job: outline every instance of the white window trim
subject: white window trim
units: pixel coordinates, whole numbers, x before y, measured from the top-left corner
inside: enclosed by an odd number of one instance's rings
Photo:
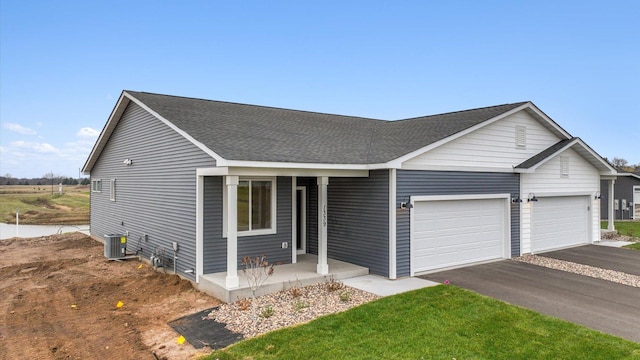
[[[110,200],[114,202],[116,201],[116,179],[111,179],[110,182]]]
[[[246,231],[237,231],[237,237],[251,236],[268,235],[277,233],[277,211],[276,213],[277,205],[277,184],[276,177],[240,177],[238,181],[271,181],[272,185],[271,202],[271,228],[267,229],[252,230]],[[227,238],[227,192],[223,180],[223,238]]]
[[[94,193],[101,193],[102,191],[102,179],[94,179],[92,180],[91,181],[91,192]],[[99,186],[98,186],[94,184],[99,184]],[[99,189],[96,189],[97,188]]]

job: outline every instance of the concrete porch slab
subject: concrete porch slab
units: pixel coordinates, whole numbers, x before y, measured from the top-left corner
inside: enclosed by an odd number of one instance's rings
[[[299,255],[295,264],[278,265],[274,267],[274,272],[256,292],[256,297],[290,288],[294,286],[307,286],[326,281],[330,279],[341,280],[369,274],[368,268],[328,258],[329,275],[321,275],[316,272],[317,256],[306,254]],[[233,302],[239,299],[253,297],[250,285],[243,271],[239,269],[238,274],[240,285],[236,288],[226,289],[226,272],[200,275],[198,289],[227,303]]]
[[[388,296],[432,286],[439,285],[439,283],[428,280],[415,277],[411,277],[393,280],[374,275],[364,275],[366,276],[353,277],[342,281],[345,285],[381,296]]]

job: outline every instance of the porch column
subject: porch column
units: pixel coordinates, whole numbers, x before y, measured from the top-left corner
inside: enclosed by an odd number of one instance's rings
[[[317,273],[323,275],[329,274],[327,255],[327,186],[330,178],[323,176],[317,177],[318,193],[318,256]]]
[[[226,176],[227,206],[227,265],[226,288],[235,288],[239,286],[239,279],[237,273],[237,189],[239,181],[239,176]]]
[[[614,188],[615,181],[614,179],[610,179],[609,181],[608,179],[608,230],[613,231],[615,231],[614,220],[615,222],[614,202],[615,198],[614,200],[615,195]]]

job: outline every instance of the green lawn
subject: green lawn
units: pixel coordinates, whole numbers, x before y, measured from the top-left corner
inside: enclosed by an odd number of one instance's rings
[[[640,238],[640,221],[615,221],[614,224],[616,231],[622,235],[638,237]],[[608,223],[607,221],[601,221],[601,229],[607,229]]]
[[[309,323],[272,332],[256,338],[243,341],[224,350],[214,352],[203,359],[254,359],[506,359],[640,359],[640,344],[628,341],[514,306],[449,285],[441,285],[383,298],[342,313],[322,317]]]
[[[624,248],[632,249],[635,250],[639,250],[640,252],[640,242],[637,242],[632,244],[624,246]]]

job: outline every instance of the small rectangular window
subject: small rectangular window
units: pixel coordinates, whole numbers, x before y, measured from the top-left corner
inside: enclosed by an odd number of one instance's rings
[[[515,127],[516,132],[515,133],[515,138],[516,148],[520,148],[522,149],[526,148],[526,127],[524,126],[519,125]]]
[[[102,183],[101,179],[96,179],[91,181],[91,191],[94,192],[101,192],[102,190]]]
[[[116,181],[115,179],[111,179],[110,184],[110,200],[112,201],[116,201]]]
[[[561,158],[560,156],[561,177],[569,177],[569,157],[562,156]]]

